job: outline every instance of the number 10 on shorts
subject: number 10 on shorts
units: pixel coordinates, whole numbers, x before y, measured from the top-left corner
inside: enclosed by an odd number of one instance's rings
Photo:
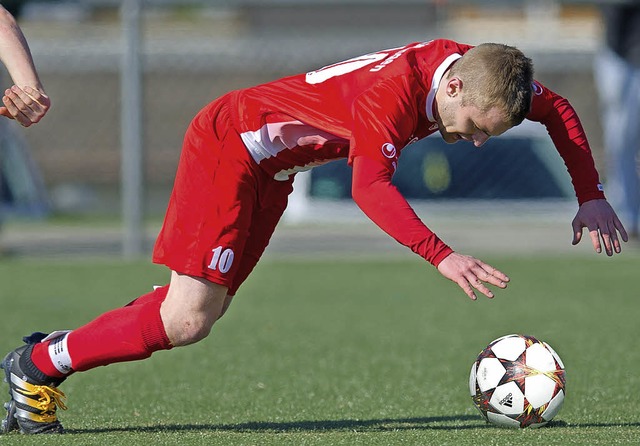
[[[219,271],[222,273],[227,273],[230,269],[232,265],[234,258],[234,253],[232,249],[228,248],[223,250],[223,246],[218,246],[212,250],[213,256],[208,268]]]

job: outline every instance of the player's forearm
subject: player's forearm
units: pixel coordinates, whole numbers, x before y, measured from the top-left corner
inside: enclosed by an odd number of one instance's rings
[[[7,11],[0,7],[0,59],[7,69],[14,83],[20,87],[29,86],[42,91],[43,89],[33,62],[27,41],[14,19]]]
[[[571,178],[577,198],[580,204],[593,199],[604,198],[598,175],[586,134],[576,112],[567,99],[550,90],[536,80],[534,84],[534,94],[530,113],[526,118],[544,124],[556,148],[563,159]]]
[[[555,113],[551,114],[547,128],[554,144],[564,161],[572,180],[577,199],[580,204],[590,200],[604,198],[598,174],[586,134],[576,112],[567,100],[559,97],[555,102]]]
[[[408,247],[414,252],[436,266],[453,251],[444,243],[422,222],[402,195],[389,181],[384,179],[385,172],[382,168],[376,172],[375,167],[376,162],[359,156],[354,165],[352,192],[353,198],[356,203],[369,218],[384,231],[400,243]]]

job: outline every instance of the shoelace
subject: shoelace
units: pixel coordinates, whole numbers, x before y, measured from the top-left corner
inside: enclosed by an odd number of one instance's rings
[[[33,385],[31,390],[19,389],[20,393],[29,397],[37,397],[37,409],[41,411],[40,415],[44,422],[56,421],[55,411],[57,406],[58,407],[63,410],[68,409],[63,400],[66,396],[63,392],[54,387],[37,385]]]

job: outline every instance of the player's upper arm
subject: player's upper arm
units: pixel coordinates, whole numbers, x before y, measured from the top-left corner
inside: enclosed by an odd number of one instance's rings
[[[391,175],[395,171],[400,150],[404,147],[414,132],[417,124],[417,115],[415,101],[408,93],[411,88],[410,81],[405,78],[398,77],[389,79],[366,91],[357,98],[352,106],[353,128],[350,144],[349,164],[353,163],[354,158],[358,156],[365,156],[385,165]]]

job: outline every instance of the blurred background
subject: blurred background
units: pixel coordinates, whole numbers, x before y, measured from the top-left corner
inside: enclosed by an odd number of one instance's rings
[[[570,100],[583,121],[601,176],[604,172],[599,105],[593,79],[593,59],[603,42],[603,26],[597,2],[587,1],[320,0],[191,0],[61,0],[2,1],[16,16],[27,38],[43,84],[52,101],[52,111],[37,125],[26,130],[5,119],[0,124],[4,224],[0,232],[0,243],[5,255],[55,255],[87,252],[131,256],[148,255],[157,233],[170,192],[185,128],[198,109],[224,92],[316,68],[368,52],[441,37],[472,44],[499,42],[520,47],[534,62],[537,79]],[[447,147],[438,136],[428,138],[404,153],[395,181],[426,222],[448,242],[468,250],[519,250],[570,249],[570,222],[577,207],[569,178],[542,125],[522,125],[478,150],[463,144]],[[318,229],[315,249],[331,252],[360,237],[361,246],[396,253],[404,250],[366,220],[349,199],[349,167],[336,161],[296,180],[296,191],[279,236],[270,249],[284,252],[298,250],[311,225]]]

